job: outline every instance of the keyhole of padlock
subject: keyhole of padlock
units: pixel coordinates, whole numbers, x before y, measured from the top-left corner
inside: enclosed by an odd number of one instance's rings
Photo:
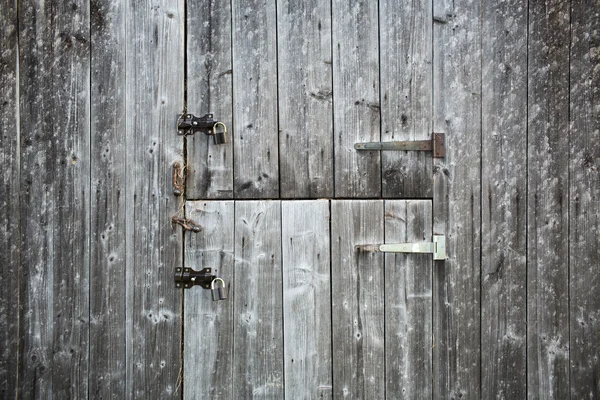
[[[213,302],[214,301],[224,300],[227,299],[227,290],[225,282],[220,278],[215,278],[211,283],[211,288]],[[220,283],[221,286],[217,287],[215,286]]]

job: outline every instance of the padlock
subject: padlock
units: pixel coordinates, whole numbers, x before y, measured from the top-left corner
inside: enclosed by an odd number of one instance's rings
[[[212,297],[213,301],[223,300],[227,299],[227,290],[225,282],[220,278],[215,278],[211,283],[211,287]],[[221,287],[215,287],[215,282],[220,281],[222,285]]]
[[[217,122],[217,123],[213,125],[213,129],[212,132],[214,143],[215,145],[224,144],[228,143],[227,130],[226,125],[222,122]],[[222,131],[218,132],[217,133],[217,128],[218,126],[222,126]]]

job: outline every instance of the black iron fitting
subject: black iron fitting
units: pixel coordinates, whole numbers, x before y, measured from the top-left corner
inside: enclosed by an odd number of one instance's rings
[[[196,117],[195,115],[188,113],[180,114],[177,123],[178,134],[183,136],[192,135],[198,132],[202,132],[207,135],[212,136],[215,144],[223,144],[228,142],[227,129],[224,123],[213,118],[213,114],[206,114],[201,117]]]
[[[218,277],[212,274],[212,268],[205,268],[199,271],[194,270],[191,268],[179,268],[175,268],[174,280],[177,288],[183,288],[187,289],[193,286],[200,286],[205,289],[211,289],[211,283]]]

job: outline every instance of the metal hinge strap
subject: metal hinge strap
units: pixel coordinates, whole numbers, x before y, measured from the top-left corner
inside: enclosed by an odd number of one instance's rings
[[[441,158],[445,157],[445,133],[433,133],[431,140],[403,141],[379,142],[375,142],[355,143],[354,147],[356,150],[377,151],[433,151],[433,158]]]
[[[445,236],[441,235],[433,235],[433,242],[406,243],[386,244],[375,244],[359,245],[355,246],[356,250],[367,252],[380,252],[403,253],[420,253],[433,254],[433,260],[446,260],[446,245]]]

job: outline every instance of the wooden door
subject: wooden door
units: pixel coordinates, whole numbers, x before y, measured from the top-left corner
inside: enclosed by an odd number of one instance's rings
[[[184,398],[194,399],[203,397],[220,398],[307,398],[352,396],[358,398],[430,397],[432,392],[432,256],[425,254],[387,254],[355,250],[355,245],[397,242],[427,242],[432,240],[432,202],[424,200],[312,200],[304,201],[199,201],[186,203],[187,216],[203,228],[202,232],[185,234],[185,264],[195,269],[210,268],[228,283],[229,300],[212,302],[210,291],[194,287],[185,291],[184,306]]]

